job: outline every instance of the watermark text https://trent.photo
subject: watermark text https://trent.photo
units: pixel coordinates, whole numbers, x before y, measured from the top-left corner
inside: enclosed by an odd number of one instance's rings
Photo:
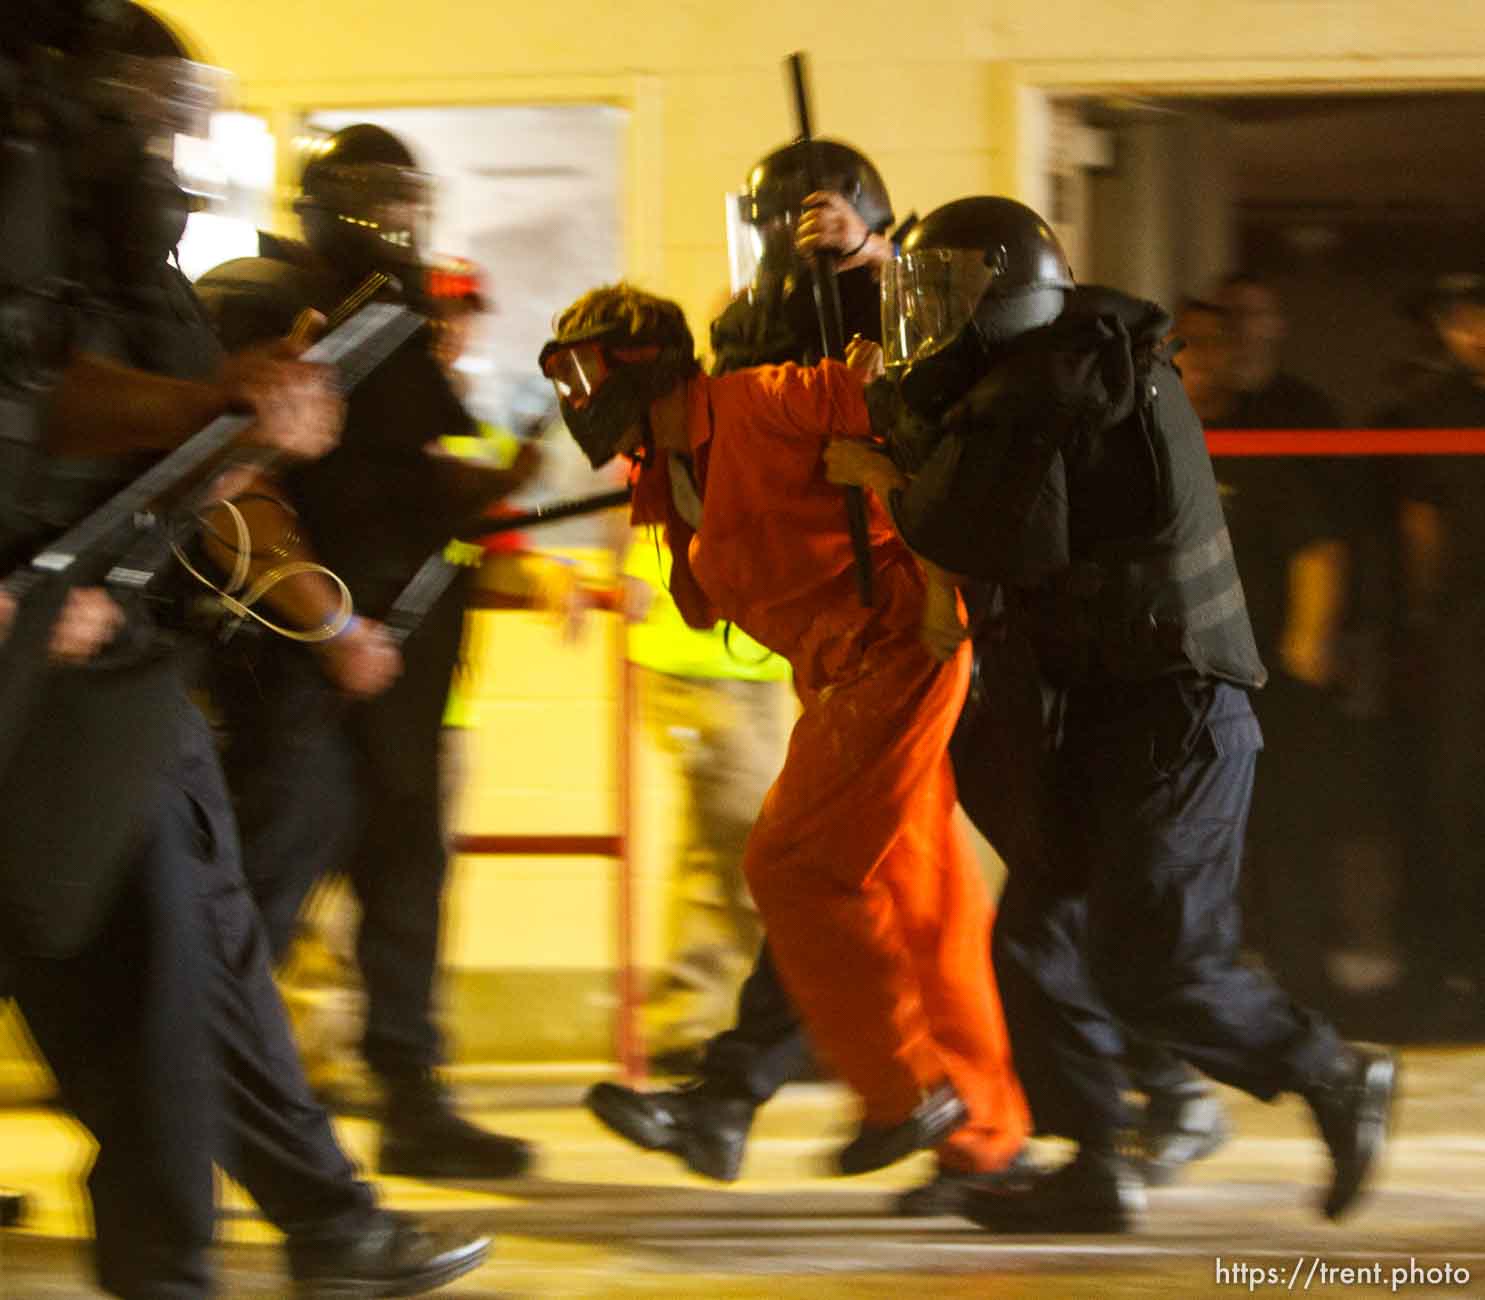
[[[1243,1287],[1251,1292],[1276,1288],[1289,1291],[1312,1291],[1321,1287],[1385,1287],[1394,1293],[1421,1287],[1466,1287],[1471,1281],[1471,1270],[1448,1261],[1430,1262],[1411,1257],[1377,1261],[1345,1260],[1333,1263],[1318,1256],[1299,1256],[1292,1262],[1255,1263],[1217,1256],[1214,1261],[1215,1283],[1219,1286]]]

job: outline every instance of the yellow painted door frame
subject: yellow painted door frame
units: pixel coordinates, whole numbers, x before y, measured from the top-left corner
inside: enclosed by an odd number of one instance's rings
[[[1046,206],[1052,127],[1052,99],[1096,95],[1173,98],[1215,95],[1391,94],[1485,89],[1485,74],[1478,59],[1449,57],[1382,57],[1365,59],[1235,60],[1193,58],[1189,60],[993,60],[988,63],[990,115],[988,134],[993,191],[1013,196],[1041,211]]]

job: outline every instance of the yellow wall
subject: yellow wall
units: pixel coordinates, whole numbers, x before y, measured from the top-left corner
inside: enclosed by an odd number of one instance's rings
[[[926,0],[910,7],[883,0],[625,0],[568,0],[555,4],[433,0],[411,7],[402,0],[254,0],[170,0],[157,6],[196,38],[206,55],[237,73],[243,105],[278,115],[281,128],[295,108],[355,103],[526,102],[602,99],[634,110],[626,249],[629,271],[703,315],[726,276],[720,197],[762,152],[793,133],[780,61],[791,48],[811,52],[817,129],[849,139],[878,161],[902,207],[923,210],[964,194],[996,187],[1035,200],[1035,177],[1027,173],[1028,89],[1292,89],[1339,83],[1372,88],[1479,83],[1485,50],[1485,6],[1473,0]]]
[[[721,196],[740,182],[751,162],[794,132],[781,63],[794,47],[812,55],[817,130],[850,140],[878,162],[900,207],[921,212],[966,193],[999,189],[1038,203],[1047,94],[1093,91],[1127,94],[1478,85],[1485,76],[1485,4],[1478,0],[923,0],[911,6],[885,0],[563,0],[554,4],[391,0],[170,0],[157,6],[197,39],[205,56],[237,73],[241,106],[267,114],[284,141],[304,108],[362,104],[609,102],[631,112],[624,216],[626,273],[681,301],[699,324],[727,276]],[[612,625],[579,650],[562,650],[547,629],[522,616],[500,615],[483,680],[488,704],[475,767],[477,791],[461,817],[466,830],[485,832],[612,829]],[[449,954],[462,969],[604,966],[614,958],[610,865],[592,860],[471,860],[460,863]],[[644,957],[655,960],[654,902],[663,853],[645,850]],[[643,757],[640,797],[652,818],[669,807],[670,793]]]

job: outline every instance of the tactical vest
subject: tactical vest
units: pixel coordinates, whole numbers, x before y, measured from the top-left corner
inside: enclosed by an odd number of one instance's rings
[[[14,758],[0,773],[0,942],[13,950],[55,959],[72,956],[94,937],[124,879],[159,797],[159,785],[178,762],[183,695],[171,642],[157,636],[152,615],[121,595],[129,619],[105,649],[84,667],[40,670]],[[189,379],[215,371],[219,353],[182,277],[162,263],[159,278],[117,293],[89,276],[89,288],[105,294],[66,333],[54,371],[73,347],[144,369]],[[36,437],[49,379],[44,363],[26,384],[11,383],[36,422],[6,421],[6,438],[0,438],[0,498],[8,501],[21,555],[35,547],[33,539],[71,524],[133,477],[147,457],[54,458],[39,454]],[[2,184],[6,240],[0,242],[12,302],[42,297],[56,259],[25,283],[14,276],[29,269],[10,257],[11,216],[41,221],[23,237],[34,256],[61,256],[61,240],[70,238],[69,257],[77,257],[78,228],[87,226],[87,211],[70,223],[62,196],[39,182],[59,180],[58,159],[39,162],[23,150],[6,156],[7,169],[19,157],[16,189],[8,169]]]
[[[81,350],[138,370],[177,379],[204,380],[214,377],[223,355],[204,313],[183,276],[175,268],[162,262],[150,279],[136,286],[108,292],[78,330],[77,345]],[[45,532],[56,532],[88,514],[158,459],[157,451],[108,456],[57,458],[39,457],[30,477],[29,511]]]
[[[319,268],[274,255],[233,259],[214,268],[199,278],[194,286],[214,331],[228,349],[236,349],[288,334],[301,310],[308,305],[327,312],[339,299],[336,282]],[[302,246],[285,240],[273,240],[271,247],[293,253],[302,252]]]
[[[0,231],[5,232],[0,242],[0,570],[19,559],[23,544],[39,536],[44,526],[34,517],[30,495],[46,396],[65,362],[70,346],[76,292],[66,276],[69,268],[68,219],[62,134],[50,96],[8,59],[0,59]]]
[[[822,357],[821,322],[808,281],[798,284],[787,296],[770,298],[745,294],[733,299],[711,325],[712,375],[722,375],[738,369],[792,362],[807,366],[818,364]],[[868,268],[854,268],[837,276],[845,338],[858,334],[874,342],[881,342],[879,288]]]
[[[1079,500],[1080,462],[1089,455],[1133,458],[1152,489],[1151,527],[1116,539],[1080,540],[1074,527],[1071,565],[1023,596],[1022,606],[1031,616],[1032,635],[1050,676],[1063,682],[1103,677],[1140,681],[1183,669],[1250,687],[1261,687],[1268,678],[1255,642],[1203,432],[1174,369],[1160,356],[1148,355],[1137,363],[1135,410],[1068,458],[1069,509],[1075,515],[1088,504]]]

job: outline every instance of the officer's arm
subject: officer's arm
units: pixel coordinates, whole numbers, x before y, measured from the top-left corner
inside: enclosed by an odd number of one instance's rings
[[[885,507],[890,507],[892,494],[906,488],[909,478],[899,470],[883,449],[864,439],[835,439],[825,446],[824,461],[827,481],[844,486],[855,486],[872,491]]]
[[[898,529],[913,550],[947,568],[983,579],[1034,582],[1045,572],[1065,564],[1068,546],[1065,468],[1061,453],[1077,439],[1085,423],[1079,405],[1058,403],[1036,373],[1018,374],[1011,383],[1003,370],[990,373],[945,416],[940,427],[915,424],[892,439],[895,452],[917,463],[908,487],[890,497],[891,512]]]
[[[442,499],[449,502],[456,522],[476,518],[489,506],[510,495],[529,484],[541,467],[542,457],[536,445],[529,442],[522,443],[513,462],[509,466],[473,460],[453,454],[436,441],[425,445],[424,452],[434,460],[439,492]]]
[[[49,408],[46,435],[48,451],[62,457],[122,454],[130,451],[171,449],[230,409],[250,410],[257,418],[245,440],[293,456],[314,459],[334,447],[343,417],[343,405],[326,368],[300,363],[296,358],[304,346],[283,341],[247,349],[231,356],[213,381],[179,380],[146,373],[88,353],[75,355],[64,374]]]
[[[48,450],[59,456],[110,455],[129,451],[171,448],[224,412],[228,405],[225,394],[214,384],[172,379],[142,372],[90,354],[79,354],[69,363],[51,403],[46,433]]]
[[[223,502],[216,502],[201,511],[203,550],[221,575],[232,574],[242,562],[239,589],[251,588],[258,580],[273,571],[290,565],[319,563],[317,555],[299,527],[296,512],[282,497],[282,489],[270,479],[260,475],[247,482],[237,482],[231,502],[244,527],[247,550],[244,555],[231,513]],[[303,632],[331,625],[341,605],[340,590],[325,573],[312,570],[295,574],[272,586],[263,599],[287,625]]]
[[[804,211],[797,225],[795,247],[802,257],[810,258],[820,251],[837,253],[837,270],[847,270],[860,266],[870,266],[875,274],[893,255],[893,246],[886,236],[872,232],[864,220],[844,196],[830,189],[810,193],[803,201]]]
[[[238,590],[251,588],[261,579],[289,566],[321,563],[309,539],[300,531],[294,511],[282,498],[280,488],[271,479],[260,477],[239,488],[232,502],[246,528],[249,550],[244,558],[229,512],[220,503],[203,511],[204,551],[223,575],[233,573],[242,558],[244,563]],[[355,616],[336,636],[313,644],[326,676],[348,695],[371,697],[388,688],[402,672],[401,654],[381,623]],[[317,568],[296,572],[272,584],[262,598],[277,620],[302,632],[330,627],[341,611],[341,592],[325,571]]]
[[[948,571],[921,556],[916,556],[925,577],[925,597],[920,629],[921,639],[933,656],[942,663],[952,659],[969,633],[964,607],[959,595],[959,589],[964,580],[961,576]]]
[[[101,587],[86,587],[69,590],[62,609],[52,626],[48,649],[51,660],[56,663],[79,664],[89,660],[107,645],[125,621],[124,612]],[[4,643],[16,610],[16,601],[8,591],[0,587],[0,646]]]

